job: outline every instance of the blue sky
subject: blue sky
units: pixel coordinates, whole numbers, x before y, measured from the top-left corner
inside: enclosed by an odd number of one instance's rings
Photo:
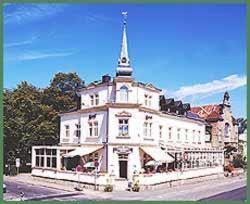
[[[94,80],[100,79],[102,75],[108,73],[114,77],[120,50],[122,31],[122,20],[121,11],[128,11],[127,33],[128,37],[129,54],[132,66],[134,70],[133,77],[137,80],[151,83],[164,90],[167,97],[174,97],[187,102],[191,102],[192,106],[213,103],[221,103],[224,91],[228,90],[231,97],[232,110],[236,117],[246,116],[246,5],[229,4],[225,5],[221,4],[188,4],[102,4],[5,4],[4,9],[4,88],[14,88],[21,81],[25,80],[38,87],[47,87],[51,79],[56,72],[75,72],[88,83]]]

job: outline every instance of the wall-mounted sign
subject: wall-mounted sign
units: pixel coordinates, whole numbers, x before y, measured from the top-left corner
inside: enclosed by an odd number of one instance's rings
[[[119,146],[121,147],[114,148],[113,151],[118,153],[119,154],[127,154],[131,153],[133,149],[125,146]]]

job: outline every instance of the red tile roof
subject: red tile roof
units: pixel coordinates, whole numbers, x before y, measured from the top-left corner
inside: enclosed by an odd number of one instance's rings
[[[217,104],[213,105],[206,105],[197,107],[193,107],[191,108],[191,112],[198,114],[201,118],[206,119],[222,119],[221,114],[221,105]]]

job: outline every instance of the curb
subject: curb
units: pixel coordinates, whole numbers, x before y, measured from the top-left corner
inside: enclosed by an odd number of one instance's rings
[[[48,195],[44,196],[43,196],[31,198],[24,199],[24,201],[27,200],[33,201],[37,201],[45,199],[56,198],[68,197],[69,196],[81,195],[82,194],[78,192],[76,193],[69,193],[59,194],[55,194],[47,196]]]

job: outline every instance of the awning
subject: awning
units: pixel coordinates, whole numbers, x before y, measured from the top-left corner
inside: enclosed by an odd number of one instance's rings
[[[145,165],[146,166],[157,166],[162,165],[162,163],[158,161],[150,160],[152,161],[148,161]]]
[[[141,147],[142,150],[149,155],[156,161],[164,163],[169,163],[174,162],[174,158],[167,153],[167,152],[163,150],[159,147],[158,148],[156,147]]]
[[[84,167],[87,168],[95,168],[95,166],[94,162],[86,162],[88,163],[84,164]]]
[[[68,153],[63,155],[63,157],[68,158],[70,158],[76,156],[84,156],[94,152],[104,147],[102,146],[90,146],[86,147],[79,147],[72,151]]]

